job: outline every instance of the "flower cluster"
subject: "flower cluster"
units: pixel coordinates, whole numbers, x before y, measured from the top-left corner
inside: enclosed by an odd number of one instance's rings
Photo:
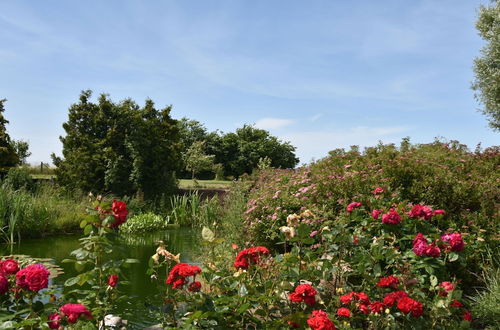
[[[295,288],[294,292],[290,293],[289,296],[290,300],[298,303],[303,302],[308,305],[312,306],[316,304],[315,296],[317,292],[311,285],[307,284],[300,284]]]
[[[359,202],[353,202],[351,203],[347,206],[346,211],[350,213],[350,211],[351,213],[354,209],[359,208],[363,205]]]
[[[387,224],[399,224],[401,221],[401,217],[397,211],[395,209],[391,208],[388,213],[382,215],[382,223]]]
[[[260,256],[267,255],[271,252],[265,247],[261,246],[257,246],[240,251],[237,256],[234,262],[234,268],[248,269],[251,264],[259,264]]]
[[[389,277],[384,277],[379,280],[377,284],[378,287],[386,287],[396,289],[399,283],[399,279],[396,277],[392,275],[387,276]]]
[[[336,329],[336,328],[333,322],[329,318],[327,313],[321,310],[314,310],[310,316],[307,321],[307,323],[312,330],[332,330]]]
[[[166,281],[166,285],[167,284],[171,285],[173,289],[181,289],[187,282],[186,278],[193,276],[193,281],[196,275],[201,273],[201,268],[195,265],[190,265],[186,263],[179,263],[172,268]],[[201,284],[195,284],[196,288],[199,285],[201,289]],[[193,291],[190,285],[191,292]]]
[[[433,243],[429,244],[428,243],[427,239],[422,233],[418,233],[414,239],[413,242],[413,249],[414,253],[418,256],[439,257],[441,252],[440,248]]]
[[[449,251],[458,252],[462,251],[465,247],[465,243],[463,241],[461,234],[457,232],[453,233],[447,234],[441,236],[441,240],[445,243],[445,248]]]
[[[26,267],[20,270],[16,274],[16,285],[24,289],[36,292],[40,290],[48,287],[48,280],[50,274],[46,267],[41,264],[34,264]]]
[[[84,305],[78,304],[66,304],[61,306],[58,313],[54,313],[49,315],[49,319],[48,324],[51,329],[58,329],[61,325],[61,321],[65,320],[71,324],[76,323],[80,317],[87,318],[85,319],[91,320],[93,317],[92,313]]]

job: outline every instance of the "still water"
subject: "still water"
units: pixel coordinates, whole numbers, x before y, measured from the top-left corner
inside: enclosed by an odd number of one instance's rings
[[[159,323],[148,306],[148,302],[155,292],[155,288],[146,272],[148,265],[149,258],[155,253],[158,241],[161,240],[165,242],[169,251],[175,254],[181,253],[181,262],[192,262],[195,251],[195,244],[199,242],[199,238],[191,229],[179,228],[156,233],[125,235],[125,240],[127,253],[126,257],[140,260],[138,264],[132,264],[131,267],[123,270],[125,276],[131,285],[126,286],[119,286],[120,291],[124,292],[129,298],[127,302],[118,306],[117,314],[128,320],[128,329],[138,329]],[[23,239],[19,245],[10,246],[0,245],[2,255],[21,254],[37,258],[50,258],[64,270],[64,274],[52,280],[53,285],[63,285],[65,280],[76,275],[73,264],[64,264],[60,262],[69,257],[71,252],[79,247],[78,236],[70,235],[54,236],[46,238],[32,239]]]

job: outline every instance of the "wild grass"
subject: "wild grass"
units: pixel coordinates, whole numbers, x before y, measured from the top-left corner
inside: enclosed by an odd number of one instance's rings
[[[500,329],[500,268],[485,270],[483,277],[485,284],[485,288],[472,298],[473,303],[472,313],[475,319],[476,317],[485,329]]]

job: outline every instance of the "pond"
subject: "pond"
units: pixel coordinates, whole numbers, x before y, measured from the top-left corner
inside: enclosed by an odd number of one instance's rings
[[[130,297],[129,301],[118,306],[120,316],[127,314],[124,318],[128,320],[128,329],[138,329],[159,323],[147,306],[147,297],[151,297],[155,292],[155,286],[151,284],[150,278],[146,273],[149,259],[156,251],[157,241],[161,240],[165,242],[169,251],[175,254],[181,253],[181,262],[192,262],[195,251],[195,245],[199,240],[194,231],[186,228],[179,228],[156,233],[125,235],[127,258],[134,258],[139,260],[140,264],[133,264],[130,268],[122,270],[130,283],[128,286],[120,286],[119,288],[126,296]],[[20,244],[13,246],[0,245],[2,255],[21,254],[37,258],[50,258],[64,270],[64,274],[59,276],[53,280],[52,284],[63,285],[65,280],[76,275],[73,264],[64,264],[60,262],[69,257],[71,251],[79,247],[78,236],[71,235],[32,239],[23,239]]]

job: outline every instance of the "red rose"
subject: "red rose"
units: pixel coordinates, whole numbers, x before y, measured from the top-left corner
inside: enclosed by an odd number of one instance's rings
[[[188,286],[188,290],[191,292],[199,292],[201,288],[201,283],[199,281],[195,281],[189,284],[191,285]]]
[[[355,292],[350,292],[340,297],[340,300],[342,304],[346,305],[350,303],[353,300]]]
[[[438,247],[434,244],[431,244],[427,246],[425,250],[425,255],[429,257],[433,257],[436,258],[440,256],[440,248]]]
[[[472,316],[470,312],[468,311],[466,311],[464,312],[462,317],[464,321],[468,321],[471,322],[472,320]]]
[[[314,310],[311,315],[307,321],[307,323],[312,330],[335,330],[336,328],[334,324],[329,318],[327,313],[323,311],[319,310]]]
[[[122,201],[118,201],[114,200],[112,204],[112,213],[115,219],[115,223],[114,221],[110,226],[112,228],[117,227],[126,222],[128,213],[128,211],[126,207],[126,203]]]
[[[7,277],[2,274],[0,274],[0,294],[4,294],[8,292],[9,290],[9,285]]]
[[[423,307],[422,303],[419,302],[408,297],[402,297],[402,298],[398,300],[397,306],[400,311],[406,314],[412,313],[410,314],[415,317],[420,317],[423,313]]]
[[[361,312],[366,315],[370,313],[369,305],[364,303],[360,303],[362,304],[358,304],[358,307]]]
[[[380,217],[379,216],[382,212],[382,210],[374,209],[371,214],[372,218],[376,220]]]
[[[111,287],[116,287],[117,283],[118,285],[119,276],[116,274],[112,274],[114,275],[110,275],[108,279],[108,285]]]
[[[93,318],[92,314],[91,313],[84,305],[78,304],[65,304],[60,308],[60,312],[62,315],[67,317],[68,324],[69,323],[76,323],[79,317],[82,316],[88,319],[89,320]]]
[[[48,281],[50,273],[42,264],[34,264],[26,267],[18,271],[16,275],[16,284],[20,287],[27,290],[35,291],[35,292],[48,287]]]
[[[388,277],[384,277],[379,280],[377,284],[377,286],[382,287],[389,287],[395,289],[396,289],[398,284],[399,284],[399,280],[397,277],[390,275]]]
[[[247,269],[250,264],[258,264],[260,260],[260,256],[270,254],[269,250],[266,247],[259,246],[250,248],[240,251],[235,259],[234,266],[236,268]]]
[[[411,218],[417,218],[421,217],[427,220],[431,219],[433,214],[433,209],[428,206],[423,206],[419,204],[416,204],[408,214]]]
[[[443,210],[441,209],[437,209],[439,210],[435,210],[433,213],[433,216],[441,215],[445,215],[447,213]]]
[[[192,276],[194,277],[202,271],[200,267],[194,265],[190,265],[186,263],[179,263],[174,266],[170,271],[169,275],[165,283],[173,286],[171,287],[175,289],[180,289],[187,282],[185,278]]]
[[[372,302],[371,304],[370,302],[369,308],[371,312],[371,313],[375,314],[380,313],[383,308],[385,307],[384,303],[380,302]]]
[[[368,295],[364,292],[358,292],[360,293],[356,293],[356,298],[357,296],[358,300],[364,304],[369,304],[370,302]]]
[[[381,194],[385,192],[384,191],[381,187],[378,187],[374,189],[372,193],[375,195]]]
[[[361,207],[362,204],[359,202],[353,202],[348,205],[346,210],[350,213],[351,212],[355,209]]]
[[[344,307],[342,307],[337,310],[337,314],[338,316],[349,317],[351,316],[351,314],[350,310]]]
[[[439,293],[440,296],[446,297],[450,291],[454,290],[455,286],[453,283],[446,281],[442,282],[439,285],[440,289],[441,288],[445,290],[440,290]]]
[[[58,329],[61,325],[60,323],[61,317],[62,316],[58,313],[51,313],[48,318],[48,322],[49,328],[54,329]]]
[[[463,307],[463,304],[458,301],[459,300],[454,299],[451,303],[450,306],[455,308],[459,308]]]
[[[441,240],[446,243],[448,243],[447,250],[458,252],[462,251],[465,247],[465,243],[463,241],[461,234],[457,232],[453,233],[447,234],[441,236]]]
[[[15,274],[19,271],[19,267],[18,262],[12,259],[8,259],[4,261],[3,261],[1,267],[4,273],[5,272],[7,274]]]
[[[408,296],[406,292],[402,291],[396,291],[389,294],[384,297],[384,305],[388,307],[392,307],[396,301],[397,302],[400,299]]]
[[[401,222],[401,218],[397,211],[392,208],[391,208],[388,213],[382,215],[382,223],[387,224],[398,224]]]
[[[294,292],[290,293],[289,296],[290,300],[294,302],[303,302],[311,306],[316,304],[315,297],[317,293],[317,292],[311,285],[307,284],[300,284],[295,288]]]

